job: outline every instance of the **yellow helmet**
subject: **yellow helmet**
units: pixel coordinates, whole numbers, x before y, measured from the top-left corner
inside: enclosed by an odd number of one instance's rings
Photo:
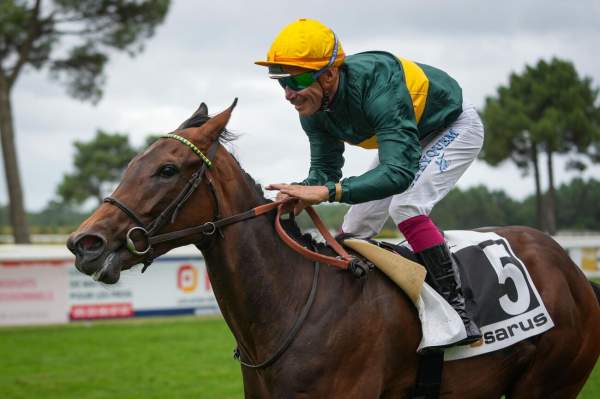
[[[300,19],[285,27],[277,36],[267,54],[267,61],[256,61],[255,64],[263,66],[292,66],[315,70],[319,70],[326,67],[338,66],[343,63],[345,56],[341,43],[333,31],[318,21],[309,19]]]

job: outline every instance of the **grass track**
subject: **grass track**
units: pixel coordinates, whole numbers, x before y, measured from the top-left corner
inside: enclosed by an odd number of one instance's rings
[[[230,359],[235,342],[222,319],[170,318],[98,323],[75,324],[64,326],[36,327],[0,329],[0,399],[36,398],[55,399],[80,398],[98,399],[165,398],[203,398],[226,399],[243,397],[239,365]]]
[[[230,359],[234,341],[224,321],[219,318],[162,318],[106,322],[84,323],[56,326],[9,328],[0,328],[0,399],[40,398],[49,399],[130,399],[134,398],[155,399],[161,398],[228,399],[243,397],[239,365]],[[600,366],[597,365],[580,397],[585,399],[600,398]]]

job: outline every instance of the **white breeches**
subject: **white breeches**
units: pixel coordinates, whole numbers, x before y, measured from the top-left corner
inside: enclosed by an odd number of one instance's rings
[[[412,183],[407,190],[399,194],[379,200],[353,205],[345,216],[342,229],[345,233],[350,233],[362,238],[371,237],[379,233],[389,215],[396,225],[405,220],[418,215],[428,215],[435,204],[441,200],[453,187],[479,153],[483,144],[484,128],[478,113],[472,105],[463,104],[463,111],[456,121],[432,140],[423,150],[419,163],[419,168]],[[374,168],[379,163],[377,157],[370,168]]]

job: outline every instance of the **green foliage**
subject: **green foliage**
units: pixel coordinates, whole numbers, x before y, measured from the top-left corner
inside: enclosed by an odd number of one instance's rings
[[[28,214],[28,222],[41,234],[57,233],[74,230],[83,220],[89,216],[89,212],[80,212],[61,202],[57,201],[51,201],[42,211]]]
[[[483,114],[486,130],[486,138],[480,157],[491,165],[496,165],[505,160],[510,159],[526,174],[533,168],[538,198],[537,205],[537,224],[552,233],[555,229],[555,215],[554,172],[552,168],[552,157],[556,154],[569,154],[572,158],[568,166],[582,171],[586,166],[582,158],[596,162],[600,161],[600,109],[597,105],[598,89],[592,87],[592,81],[588,78],[580,78],[575,68],[571,62],[554,58],[548,62],[540,60],[535,67],[527,66],[522,74],[510,74],[508,86],[498,87],[496,97],[487,97]],[[540,153],[545,153],[548,160],[547,169],[549,184],[547,196],[543,202],[538,161]]]
[[[486,141],[480,157],[493,165],[509,158],[526,171],[531,162],[531,153],[535,146],[540,150],[563,153],[574,151],[584,154],[595,160],[597,155],[592,145],[600,141],[600,109],[596,105],[599,90],[592,87],[591,78],[580,78],[571,62],[553,58],[549,63],[541,59],[535,67],[527,66],[522,74],[510,74],[509,85],[499,87],[496,96],[487,98],[483,116],[486,128]]]
[[[6,180],[12,204],[10,208],[13,232],[16,243],[29,243],[21,186],[15,154],[13,118],[10,101],[12,88],[25,67],[41,68],[49,67],[52,77],[66,85],[68,93],[76,98],[96,103],[102,95],[102,89],[105,79],[104,70],[110,50],[122,50],[133,56],[142,50],[144,41],[153,35],[156,26],[163,22],[170,5],[170,0],[45,0],[0,0],[0,133],[5,159]]]
[[[39,212],[27,212],[27,220],[30,225],[30,230],[32,234],[68,234],[73,231],[89,216],[90,212],[80,212],[73,207],[57,201],[50,201],[46,208]],[[8,210],[8,206],[0,206],[0,234],[11,234],[11,229],[9,225]]]
[[[170,5],[170,0],[146,0],[142,1],[122,0],[56,0],[44,3],[42,8],[40,0],[30,1],[3,0],[0,4],[0,60],[1,72],[9,78],[9,84],[14,83],[23,66],[28,65],[38,69],[49,65],[53,77],[66,85],[70,94],[79,99],[97,102],[102,94],[102,86],[105,80],[103,71],[107,61],[107,53],[111,48],[126,51],[133,56],[143,49],[143,42],[154,34],[155,29],[164,19]],[[60,45],[68,44],[67,50],[57,51]]]
[[[456,189],[452,190],[433,210],[431,216],[440,227],[453,229],[459,227],[469,229],[484,226],[513,224],[515,211],[519,207],[518,203],[510,198],[503,191],[489,191],[485,186],[479,186],[463,191]]]
[[[140,151],[142,151],[147,148],[151,145],[163,135],[161,133],[157,133],[155,134],[151,134],[147,135],[144,141],[144,143],[140,149]]]
[[[9,224],[9,211],[8,206],[0,206],[0,226],[4,226]]]
[[[58,36],[54,30],[54,21],[50,18],[40,16],[40,1],[34,3],[26,1],[2,0],[0,4],[0,65],[5,75],[14,81],[23,65],[29,64],[37,69],[41,68],[49,58],[51,50],[57,42]],[[9,61],[13,65],[8,65]]]
[[[579,178],[573,180],[570,184],[561,186],[557,192],[557,202],[558,206],[557,219],[558,225],[571,230],[591,230],[600,231],[600,200],[600,181],[592,179],[587,182]]]
[[[56,60],[51,67],[52,75],[55,79],[63,81],[67,87],[68,93],[73,97],[82,100],[90,99],[94,103],[98,101],[102,94],[101,88],[105,81],[105,77],[102,72],[108,59],[106,55],[97,51],[94,45],[89,42],[84,45],[72,48],[69,55],[66,59]]]
[[[314,207],[329,230],[338,230],[341,226],[343,218],[350,206],[346,204],[330,204],[324,203]],[[306,212],[303,212],[295,218],[300,228],[304,230],[314,228],[312,221]]]
[[[95,198],[100,204],[103,197],[103,189],[105,185],[118,182],[124,169],[136,153],[129,143],[127,134],[107,133],[100,130],[90,142],[75,142],[76,153],[74,159],[75,172],[71,174],[66,174],[59,186],[57,191],[63,202],[68,203],[81,204],[90,198]]]

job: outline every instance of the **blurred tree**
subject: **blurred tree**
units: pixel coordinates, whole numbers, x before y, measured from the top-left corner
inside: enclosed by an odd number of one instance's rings
[[[549,63],[541,59],[535,67],[527,66],[522,74],[511,74],[508,86],[498,87],[496,97],[488,97],[483,113],[486,129],[486,140],[480,157],[493,166],[509,158],[526,174],[533,168],[536,191],[536,217],[538,227],[552,234],[556,232],[555,189],[553,164],[556,153],[569,154],[574,157],[568,167],[580,169],[585,168],[585,163],[580,160],[582,155],[594,162],[600,161],[600,109],[596,104],[598,89],[592,87],[591,78],[580,78],[572,63],[554,58]],[[548,181],[547,194],[543,197],[540,182],[540,167],[538,163],[539,157],[544,152],[546,157]]]
[[[317,205],[314,207],[326,226],[331,230],[338,230],[341,226],[345,214],[350,206],[342,203],[330,204],[325,203]],[[303,212],[297,216],[296,221],[301,229],[310,229],[315,227],[312,221],[306,212]]]
[[[33,213],[28,213],[28,220],[34,229],[36,228],[47,233],[54,234],[67,231],[72,231],[89,216],[89,212],[80,212],[62,201],[55,200],[51,200],[42,211]]]
[[[581,231],[600,231],[600,207],[597,206],[600,202],[600,181],[593,179],[587,181],[577,178],[572,181],[568,184],[564,184],[559,187],[557,191],[557,199],[558,209],[557,216],[558,224],[565,229]]]
[[[436,205],[431,213],[431,217],[442,229],[469,229],[486,226],[521,225],[531,225],[533,221],[533,216],[524,211],[523,205],[506,195],[505,191],[490,191],[484,186],[477,186],[464,191],[457,188],[451,190],[446,197]]]
[[[66,85],[68,93],[75,98],[96,103],[102,95],[102,86],[105,80],[104,68],[108,59],[107,50],[113,49],[126,51],[132,56],[141,51],[144,40],[152,36],[157,25],[163,22],[171,0],[56,0],[44,2],[43,7],[41,0],[0,0],[0,133],[9,198],[10,218],[16,243],[29,243],[29,235],[25,216],[23,196],[16,155],[12,109],[10,95],[16,81],[26,65],[38,69],[47,67],[55,79]]]
[[[75,142],[76,153],[74,159],[75,172],[71,174],[66,174],[56,190],[64,203],[81,204],[90,198],[95,198],[100,205],[104,197],[103,187],[107,184],[113,184],[118,182],[124,169],[136,153],[129,143],[127,135],[117,133],[111,134],[98,130],[94,139],[88,142]]]
[[[163,134],[157,133],[153,134],[151,134],[147,135],[141,148],[140,147],[140,151],[142,151],[149,147],[151,145],[160,138],[161,138]]]

